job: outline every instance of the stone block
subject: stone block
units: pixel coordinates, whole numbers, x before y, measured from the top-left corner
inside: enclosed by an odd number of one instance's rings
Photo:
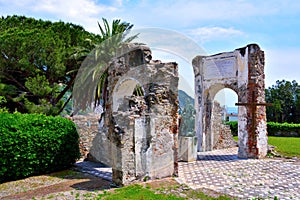
[[[179,156],[178,156],[180,161],[190,162],[198,160],[197,159],[197,142],[198,144],[197,138],[196,136],[192,137],[188,137],[180,136],[178,137],[179,141]]]

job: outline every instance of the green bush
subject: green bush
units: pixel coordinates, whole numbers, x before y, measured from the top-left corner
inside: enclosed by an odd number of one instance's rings
[[[0,96],[0,113],[5,112],[9,111],[8,110],[7,108],[2,105],[5,104],[7,102],[4,96]]]
[[[73,122],[67,119],[60,117],[51,117],[35,114],[22,114],[18,113],[14,114],[4,113],[0,113],[0,182],[17,179],[33,175],[47,173],[68,168],[80,157],[78,141],[79,137]]]
[[[292,134],[290,133],[293,133],[291,132],[299,134],[297,136],[300,136],[300,124],[281,123],[273,122],[267,122],[267,127],[268,135],[271,136],[296,136]],[[238,130],[238,122],[236,121],[230,121],[232,122],[227,122],[226,125],[230,125],[231,131],[234,136],[237,136]]]
[[[237,136],[238,134],[238,122],[236,121],[230,121],[225,123],[227,124],[225,125],[229,125],[231,130],[231,132],[233,136]]]
[[[281,133],[280,136],[294,136],[289,133],[295,132],[293,133],[298,133],[298,136],[300,136],[300,124],[285,123],[269,122],[267,124],[268,135],[273,136],[277,136],[279,132]]]

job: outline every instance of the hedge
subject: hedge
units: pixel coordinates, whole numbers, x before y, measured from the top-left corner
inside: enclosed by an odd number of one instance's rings
[[[267,122],[267,127],[268,135],[271,136],[300,136],[300,124],[279,123],[275,122]],[[232,121],[225,124],[230,125],[231,130],[233,135],[237,135],[238,131],[238,122],[236,121]],[[296,135],[294,134],[292,133],[296,133]]]
[[[79,148],[79,136],[73,122],[67,119],[60,117],[54,117],[35,114],[22,114],[18,113],[14,114],[4,113],[0,113],[0,182],[11,180],[15,180],[33,175],[35,175],[47,173],[68,168],[80,157]]]
[[[267,125],[268,135],[273,136],[296,136],[291,133],[297,133],[296,137],[297,136],[300,136],[300,124],[281,123],[274,122],[268,122]]]

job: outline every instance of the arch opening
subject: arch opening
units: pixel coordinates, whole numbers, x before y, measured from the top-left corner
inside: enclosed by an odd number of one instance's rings
[[[133,96],[140,96],[144,97],[144,89],[138,81],[132,78],[128,78],[123,80],[115,87],[113,94],[113,112],[122,111],[126,111],[131,105],[130,98]]]
[[[233,90],[225,87],[225,88],[219,90],[215,95],[213,99],[212,109],[211,124],[211,130],[212,150],[217,149],[221,149],[235,147],[237,146],[237,142],[233,139],[233,135],[237,135],[238,133],[237,129],[238,117],[238,109],[235,103],[238,102],[238,97],[237,93]],[[230,125],[236,128],[236,131],[231,131]]]

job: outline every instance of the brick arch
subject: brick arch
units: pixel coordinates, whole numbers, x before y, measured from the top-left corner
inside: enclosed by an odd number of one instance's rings
[[[198,138],[198,151],[207,151],[212,150],[212,135],[211,128],[212,106],[214,97],[219,90],[225,88],[229,88],[237,93],[239,102],[246,103],[264,103],[265,95],[264,91],[265,87],[264,78],[264,53],[257,44],[250,44],[245,47],[229,52],[208,56],[198,56],[193,59],[193,65],[195,77],[196,117],[195,124],[196,134]],[[238,115],[239,127],[239,147],[238,156],[244,158],[252,157],[257,158],[264,157],[267,152],[267,140],[266,121],[265,106],[259,106],[254,113],[252,107],[248,106],[240,106]]]

